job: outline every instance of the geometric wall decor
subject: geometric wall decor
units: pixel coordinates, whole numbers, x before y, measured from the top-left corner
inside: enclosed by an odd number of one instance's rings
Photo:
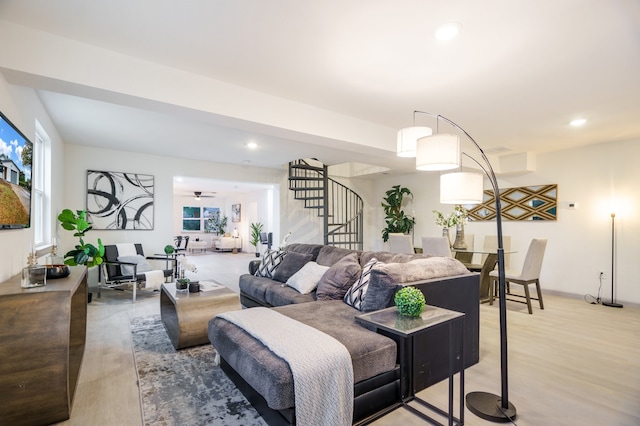
[[[99,230],[152,230],[154,225],[154,179],[153,175],[117,172],[87,170],[87,191],[86,204],[87,212],[94,229]]]
[[[557,220],[557,184],[545,185],[500,189],[501,210],[502,220],[533,221],[539,220],[542,221]],[[485,190],[483,196],[483,200],[482,204],[472,205],[465,205],[468,211],[468,219],[476,221],[484,221],[495,220],[496,214],[493,190]]]

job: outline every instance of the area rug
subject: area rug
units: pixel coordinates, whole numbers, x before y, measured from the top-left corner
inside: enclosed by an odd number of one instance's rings
[[[241,426],[250,425],[261,426],[266,424],[255,410],[221,369],[214,364],[215,351],[210,344],[176,351],[171,344],[162,323],[159,315],[131,318],[131,334],[144,420],[144,425],[200,425]]]

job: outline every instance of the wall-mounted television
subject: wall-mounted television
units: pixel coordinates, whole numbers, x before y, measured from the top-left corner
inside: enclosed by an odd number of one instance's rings
[[[0,111],[0,229],[17,229],[30,227],[32,183],[33,143]]]

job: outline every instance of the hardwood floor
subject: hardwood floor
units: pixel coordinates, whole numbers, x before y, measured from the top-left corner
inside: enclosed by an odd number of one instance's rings
[[[561,425],[640,426],[640,307],[627,305],[619,309],[587,304],[583,299],[545,293],[545,309],[534,308],[533,315],[528,315],[525,305],[508,302],[509,369],[509,399],[518,409],[518,426]],[[133,361],[129,323],[131,317],[159,313],[159,295],[139,291],[137,304],[131,304],[131,296],[129,292],[105,291],[101,299],[94,298],[88,309],[87,344],[71,417],[60,425],[142,425],[136,373]],[[491,306],[484,304],[481,308],[480,362],[466,371],[466,391],[484,391],[500,394],[499,319],[497,305]],[[190,260],[198,266],[198,279],[213,278],[237,291],[237,276],[245,271],[254,254],[215,253],[190,256]],[[406,410],[399,409],[373,423],[377,426],[423,423]],[[447,406],[447,381],[420,392],[420,397],[443,408]],[[465,425],[484,425],[493,424],[477,417],[466,410]]]

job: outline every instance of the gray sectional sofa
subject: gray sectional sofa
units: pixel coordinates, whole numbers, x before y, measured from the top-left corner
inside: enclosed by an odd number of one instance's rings
[[[351,354],[354,371],[354,423],[360,422],[409,395],[408,380],[400,380],[401,376],[408,374],[407,368],[401,368],[399,345],[405,344],[398,337],[366,329],[354,319],[364,311],[376,310],[393,305],[393,294],[404,285],[414,285],[423,292],[429,304],[466,313],[463,336],[465,347],[464,368],[477,363],[479,356],[479,274],[470,273],[455,259],[380,252],[361,252],[334,247],[310,244],[290,244],[277,267],[269,271],[262,271],[263,276],[254,275],[265,263],[251,262],[249,274],[242,275],[239,280],[241,304],[246,308],[261,306],[273,308],[282,314],[320,330],[341,342]],[[268,348],[231,322],[215,317],[209,323],[209,338],[221,357],[222,367],[269,424],[295,424],[294,389],[292,375],[287,363],[270,352]],[[328,268],[315,291],[303,294],[284,283],[305,263],[310,261]],[[448,359],[445,352],[426,349],[422,352],[424,371],[420,382],[428,385],[439,382],[448,376]],[[369,286],[359,311],[343,301],[343,296],[367,264],[374,264],[370,271]],[[448,336],[436,334],[433,341],[446,340]]]

